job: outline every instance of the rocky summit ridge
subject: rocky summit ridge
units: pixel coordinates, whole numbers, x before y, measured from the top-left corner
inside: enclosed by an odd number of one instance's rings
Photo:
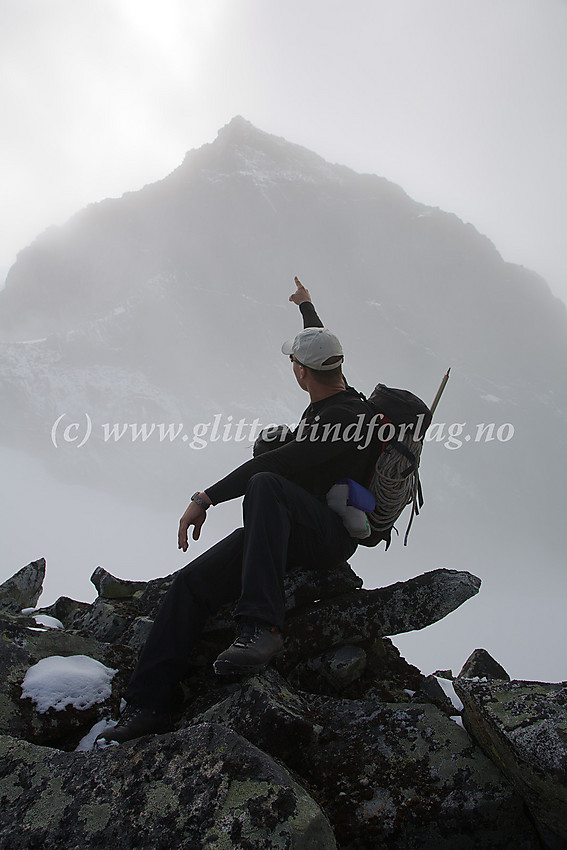
[[[438,569],[382,589],[367,590],[347,563],[322,574],[305,566],[286,577],[286,650],[263,674],[227,681],[213,676],[211,662],[233,637],[229,607],[210,619],[180,688],[174,732],[93,750],[93,739],[117,712],[121,695],[172,575],[146,582],[120,580],[99,566],[91,578],[99,594],[92,604],[62,597],[48,607],[36,608],[45,574],[44,559],[29,563],[0,587],[0,800],[0,848],[58,847],[179,848],[333,850],[408,849],[559,850],[567,845],[567,686],[513,680],[484,649],[474,651],[456,678],[449,670],[426,676],[402,658],[388,636],[422,628],[442,618],[479,592],[480,580],[468,572]],[[77,682],[101,670],[108,688]],[[76,673],[66,679],[60,672],[72,665]]]

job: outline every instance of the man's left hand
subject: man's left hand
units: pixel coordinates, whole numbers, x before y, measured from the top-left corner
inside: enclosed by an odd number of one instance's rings
[[[192,500],[180,520],[178,535],[178,548],[185,552],[187,551],[189,545],[188,540],[188,531],[191,525],[194,526],[192,534],[193,540],[198,540],[200,536],[201,528],[206,519],[206,511],[199,505]]]

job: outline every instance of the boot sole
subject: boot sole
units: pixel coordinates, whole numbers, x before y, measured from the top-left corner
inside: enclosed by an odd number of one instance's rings
[[[228,660],[215,661],[213,667],[215,674],[221,676],[249,675],[262,672],[267,668],[271,661],[283,653],[283,649],[273,655],[265,663],[254,665],[238,665]]]
[[[143,737],[148,736],[161,736],[175,731],[175,727],[174,726],[166,729],[160,728],[156,730],[148,731],[144,731],[138,734],[119,739],[98,737],[95,739],[95,743],[98,747],[101,741],[102,746],[113,745],[120,745],[131,741],[138,740]]]
[[[213,668],[216,675],[224,676],[225,675],[247,675],[264,671],[268,665],[268,662],[261,665],[252,665],[244,666],[236,665],[232,662],[228,661],[217,661],[213,663]]]

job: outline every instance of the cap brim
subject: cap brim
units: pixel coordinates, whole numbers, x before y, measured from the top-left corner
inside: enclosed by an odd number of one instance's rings
[[[284,342],[281,348],[282,353],[287,356],[291,355],[293,351],[293,346],[294,340],[295,338],[288,340]]]

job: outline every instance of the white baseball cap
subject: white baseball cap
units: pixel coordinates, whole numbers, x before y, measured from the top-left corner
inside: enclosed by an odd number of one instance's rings
[[[303,330],[292,339],[286,341],[282,346],[282,353],[286,355],[293,355],[299,364],[315,370],[329,370],[337,368],[344,357],[342,347],[337,337],[326,328],[312,327]],[[324,365],[327,359],[341,357],[341,361],[336,361]]]

